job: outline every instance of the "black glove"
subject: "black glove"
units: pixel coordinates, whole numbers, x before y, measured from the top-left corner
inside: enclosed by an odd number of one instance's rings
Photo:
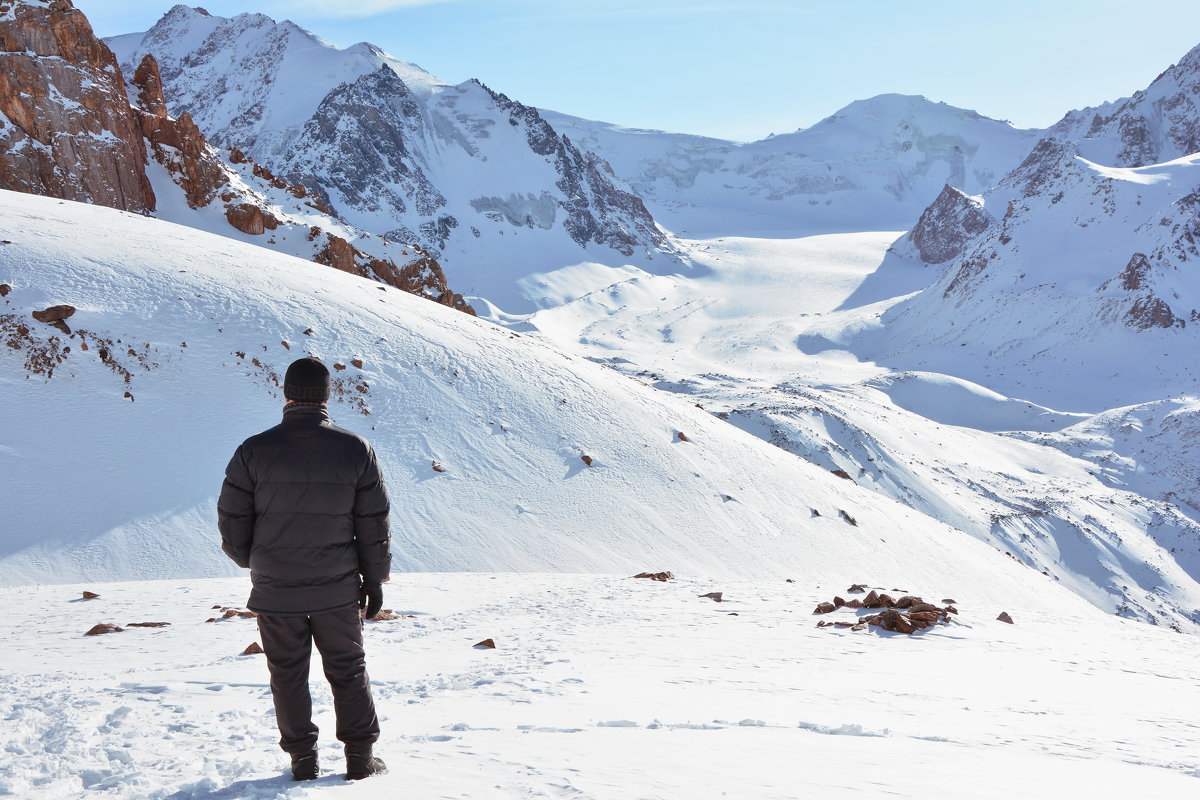
[[[383,602],[383,589],[380,583],[362,585],[360,589],[360,594],[359,607],[365,609],[365,618],[369,620],[373,618],[379,613],[382,608]]]

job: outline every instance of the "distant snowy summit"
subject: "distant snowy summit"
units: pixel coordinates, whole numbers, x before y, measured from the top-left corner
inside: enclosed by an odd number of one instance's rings
[[[853,230],[907,230],[947,182],[974,194],[991,187],[1024,158],[1042,131],[1016,129],[1010,124],[918,96],[888,94],[854,102],[809,128],[745,144],[697,136],[627,128],[544,111],[544,116],[576,141],[602,155],[642,195],[657,218],[676,231],[702,235],[770,235]]]
[[[884,313],[878,342],[857,351],[884,363],[949,372],[1052,405],[1095,410],[1200,392],[1200,370],[1179,352],[1194,349],[1200,318],[1200,193],[1200,50],[1196,48],[1134,96],[1092,109],[1070,112],[1039,139],[1026,158],[994,186],[977,195],[949,186],[924,212],[913,229],[894,249],[893,257],[937,265],[928,288]],[[969,364],[990,367],[988,376]]]
[[[225,18],[180,5],[170,10],[150,31],[107,40],[127,68],[151,53],[159,60],[168,107],[176,114],[188,112],[213,143],[239,149],[287,180],[298,182],[347,223],[398,242],[415,241],[438,258],[465,291],[513,306],[524,302],[514,288],[517,279],[538,270],[589,260],[615,264],[674,263],[675,248],[640,200],[617,179],[606,163],[557,132],[535,111],[473,80],[453,87],[365,42],[340,50],[290,22],[277,22],[258,13]]]

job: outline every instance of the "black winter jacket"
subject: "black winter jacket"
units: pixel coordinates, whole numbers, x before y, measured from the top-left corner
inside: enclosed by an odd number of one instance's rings
[[[389,501],[374,451],[363,438],[333,425],[324,406],[290,404],[284,410],[283,423],[243,441],[229,463],[218,504],[218,521],[224,552],[240,567],[251,569],[252,587],[248,609],[267,614],[300,615],[344,608],[358,602],[360,585],[381,583],[390,571]]]

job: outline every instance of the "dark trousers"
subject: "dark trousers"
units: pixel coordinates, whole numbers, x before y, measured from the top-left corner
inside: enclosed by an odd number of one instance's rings
[[[312,704],[308,682],[313,641],[320,653],[325,676],[330,685],[334,700],[337,739],[346,744],[371,744],[378,741],[380,730],[365,665],[361,619],[357,606],[308,616],[285,616],[259,615],[258,626],[270,673],[270,682],[282,749],[291,754],[307,752],[315,748],[319,730],[312,720]]]

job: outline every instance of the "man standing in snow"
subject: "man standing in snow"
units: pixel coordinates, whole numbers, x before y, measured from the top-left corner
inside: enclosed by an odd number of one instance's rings
[[[283,751],[290,754],[294,780],[313,780],[318,776],[317,737],[308,682],[312,645],[315,641],[333,694],[338,738],[344,745],[348,780],[362,779],[387,769],[371,751],[380,731],[366,670],[360,607],[372,618],[382,607],[382,585],[390,571],[389,501],[373,448],[362,438],[332,425],[326,406],[330,390],[330,374],[320,359],[306,358],[292,362],[285,375],[283,423],[243,441],[229,463],[217,508],[223,550],[238,566],[251,569],[252,590],[247,607],[257,613]]]

